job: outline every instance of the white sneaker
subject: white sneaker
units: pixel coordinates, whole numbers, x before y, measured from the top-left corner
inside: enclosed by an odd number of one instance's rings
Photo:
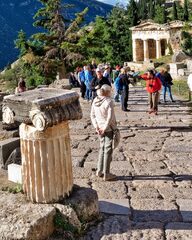
[[[116,179],[118,177],[116,175],[109,173],[108,174],[104,174],[104,179],[103,177],[104,181],[108,181]]]

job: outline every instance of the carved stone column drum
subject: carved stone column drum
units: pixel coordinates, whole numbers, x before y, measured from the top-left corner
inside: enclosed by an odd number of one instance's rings
[[[72,167],[68,119],[79,119],[82,117],[82,113],[78,99],[79,97],[76,92],[56,89],[46,89],[48,88],[29,91],[21,94],[8,96],[4,99],[3,114],[3,121],[7,124],[12,123],[16,121],[21,123],[20,128],[21,149],[22,159],[23,189],[29,199],[34,202],[43,203],[48,203],[57,201],[69,194],[72,189],[73,185]]]

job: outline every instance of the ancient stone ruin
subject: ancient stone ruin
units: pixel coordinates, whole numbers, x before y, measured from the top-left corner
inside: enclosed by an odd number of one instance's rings
[[[71,91],[48,88],[41,88],[15,95],[10,95],[5,97],[3,103],[3,122],[7,124],[12,124],[16,122],[21,124],[19,129],[20,133],[22,164],[22,169],[23,189],[29,199],[34,202],[41,203],[48,203],[57,201],[69,194],[72,189],[73,185],[72,166],[68,120],[74,120],[83,118],[77,92]]]
[[[133,59],[134,62],[143,61],[148,61],[151,59],[157,58],[157,59],[168,54],[169,52],[169,43],[172,48],[173,52],[179,50],[180,44],[180,36],[182,29],[184,25],[184,22],[180,21],[173,21],[165,24],[161,24],[155,23],[151,20],[147,20],[138,25],[131,28],[130,29],[132,32]],[[173,36],[177,36],[176,38]]]

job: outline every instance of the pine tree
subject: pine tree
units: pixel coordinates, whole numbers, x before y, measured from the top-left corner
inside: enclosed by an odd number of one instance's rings
[[[178,20],[177,9],[177,7],[175,1],[174,1],[172,9],[172,15],[173,13],[172,19],[174,20]]]
[[[186,0],[184,2],[184,20],[187,21],[189,20],[189,16],[188,7],[188,1]]]
[[[154,2],[155,1],[151,0],[149,2],[149,19],[153,19],[154,18],[155,12]]]
[[[158,23],[162,24],[167,22],[167,15],[165,5],[162,7],[161,5],[157,5],[155,9],[156,15],[155,13],[154,21]]]
[[[22,30],[21,29],[18,33],[18,38],[14,41],[15,45],[15,47],[19,49],[20,51],[20,57],[21,57],[26,54],[29,48],[29,46],[27,42],[27,40],[26,33]]]
[[[84,16],[89,9],[86,9],[80,13],[76,14],[76,18],[70,23],[64,19],[62,13],[62,9],[70,7],[67,4],[63,5],[61,4],[61,0],[39,0],[44,6],[35,14],[34,19],[36,19],[34,26],[43,28],[46,32],[41,32],[33,35],[32,38],[34,43],[34,40],[40,42],[43,50],[41,66],[45,75],[47,75],[59,73],[59,78],[64,78],[66,74],[67,66],[67,61],[70,62],[74,60],[78,61],[78,57],[81,58],[82,56],[78,55],[76,43],[78,42],[78,35],[79,27],[83,20],[84,20]]]
[[[139,14],[139,19],[145,20],[146,18],[147,20],[147,12],[148,14],[147,7],[147,1],[145,0],[140,0],[138,4]]]
[[[130,26],[134,26],[137,25],[138,21],[138,11],[136,3],[134,0],[130,0],[129,4],[127,6],[128,17],[130,22]]]
[[[86,9],[80,13],[76,14],[76,18],[70,22],[66,20],[63,16],[63,9],[69,7],[69,4],[62,5],[61,2],[63,0],[38,0],[41,2],[42,6],[37,12],[34,17],[35,20],[34,25],[36,27],[40,27],[41,31],[35,34],[33,34],[27,42],[28,50],[23,53],[22,49],[24,49],[22,41],[20,41],[24,38],[21,34],[16,43],[20,50],[21,54],[30,53],[27,55],[33,55],[34,61],[29,64],[26,59],[27,72],[32,73],[33,76],[38,72],[39,77],[40,81],[45,80],[44,84],[48,84],[54,80],[58,72],[61,79],[66,76],[67,69],[70,67],[70,64],[79,61],[83,56],[79,54],[78,44],[79,38],[79,34],[80,26],[88,9]]]

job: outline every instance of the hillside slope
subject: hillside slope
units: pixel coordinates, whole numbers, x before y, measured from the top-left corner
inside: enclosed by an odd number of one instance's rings
[[[14,41],[17,37],[18,32],[22,29],[26,32],[29,37],[32,34],[37,30],[32,26],[33,22],[33,17],[34,15],[41,5],[37,0],[8,0],[4,1],[0,1],[0,10],[1,8],[0,17],[0,45],[1,43],[0,52],[0,69],[1,69],[13,61],[17,58],[18,53],[17,49],[15,49],[14,45]],[[74,7],[67,10],[64,14],[66,14],[67,18],[71,19],[75,13],[82,11],[84,8],[88,7],[89,9],[88,13],[87,13],[85,21],[88,23],[94,19],[96,15],[105,16],[109,13],[113,6],[106,4],[102,3],[95,0],[65,0],[64,3],[74,4]]]

